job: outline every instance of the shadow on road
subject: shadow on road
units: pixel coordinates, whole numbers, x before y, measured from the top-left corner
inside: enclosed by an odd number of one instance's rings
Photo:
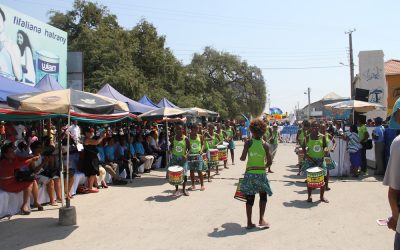
[[[141,178],[135,178],[133,181],[133,183],[129,183],[128,185],[119,187],[132,187],[136,188],[154,186],[158,186],[163,185],[168,182],[167,181],[165,178],[166,177],[154,176],[156,175],[150,176],[144,176],[143,174]]]
[[[174,196],[171,191],[165,192],[165,191],[162,193],[170,193],[170,195],[159,195],[151,196],[146,198],[145,201],[149,201],[162,202],[170,202],[176,200],[182,196]]]
[[[1,249],[21,249],[29,247],[33,247],[45,243],[55,241],[62,240],[68,237],[74,230],[78,228],[77,226],[58,226],[58,218],[19,218],[0,222],[0,229]]]
[[[233,236],[244,235],[248,233],[256,232],[265,230],[265,228],[258,228],[258,227],[249,230],[239,224],[235,223],[226,223],[221,226],[224,230],[219,230],[219,228],[214,228],[213,232],[208,234],[208,237],[217,238],[221,238]]]
[[[321,202],[308,202],[305,200],[294,200],[287,202],[283,202],[283,205],[286,207],[292,207],[306,209],[311,208],[316,206]]]
[[[259,228],[255,228],[250,230],[247,230],[244,226],[243,228],[240,224],[234,223],[226,223],[221,226],[223,229],[224,230],[219,230],[219,228],[214,228],[213,232],[209,233],[208,235],[209,237],[218,238],[228,237],[233,236],[244,235],[248,233],[264,230],[264,229]]]

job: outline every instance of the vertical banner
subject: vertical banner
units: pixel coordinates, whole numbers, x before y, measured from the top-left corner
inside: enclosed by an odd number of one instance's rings
[[[387,107],[387,88],[385,76],[384,65],[384,55],[382,50],[376,50],[374,51],[361,51],[359,54],[359,73],[360,79],[359,88],[364,89],[369,91],[368,101],[372,103],[377,103]],[[366,114],[367,119],[372,119],[378,117],[378,116],[384,119],[386,118],[386,111],[371,111]]]
[[[61,30],[0,4],[0,75],[4,76],[31,86],[35,86],[45,75],[50,75],[58,81],[60,85],[66,88],[67,84],[67,33]]]

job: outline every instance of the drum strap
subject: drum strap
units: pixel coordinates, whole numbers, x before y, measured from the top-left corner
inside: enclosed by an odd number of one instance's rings
[[[246,171],[259,170],[264,170],[267,168],[264,166],[260,167],[248,167],[247,166]]]

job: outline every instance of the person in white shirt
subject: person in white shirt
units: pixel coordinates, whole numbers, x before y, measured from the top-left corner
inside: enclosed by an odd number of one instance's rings
[[[392,214],[388,221],[387,225],[389,229],[396,231],[395,237],[394,248],[396,250],[400,249],[400,222],[399,218],[400,196],[400,134],[393,141],[390,150],[391,154],[387,166],[387,168],[383,182],[384,185],[389,186],[388,193],[388,199],[390,207]],[[400,130],[400,97],[395,103],[389,125],[390,128]]]
[[[24,138],[24,134],[26,131],[26,129],[24,125],[20,124],[19,124],[15,126],[14,126],[16,133],[16,140],[23,140]]]
[[[81,139],[81,130],[79,126],[78,125],[78,121],[76,120],[74,120],[72,125],[68,128],[68,131],[71,136],[72,137],[76,144],[80,143]]]

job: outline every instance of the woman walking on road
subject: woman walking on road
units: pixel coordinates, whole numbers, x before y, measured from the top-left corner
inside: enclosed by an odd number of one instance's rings
[[[264,216],[267,200],[267,193],[270,197],[272,193],[266,173],[266,167],[272,164],[272,160],[269,148],[266,142],[262,140],[262,136],[265,134],[266,128],[266,124],[261,120],[253,120],[250,125],[250,130],[253,135],[253,139],[246,141],[240,160],[245,162],[247,155],[248,158],[245,175],[240,189],[246,196],[246,201],[247,229],[251,229],[256,227],[256,225],[252,223],[252,208],[254,204],[255,194],[259,192],[260,198],[259,206],[260,210],[259,226],[265,228],[269,228],[269,224],[264,220]]]

